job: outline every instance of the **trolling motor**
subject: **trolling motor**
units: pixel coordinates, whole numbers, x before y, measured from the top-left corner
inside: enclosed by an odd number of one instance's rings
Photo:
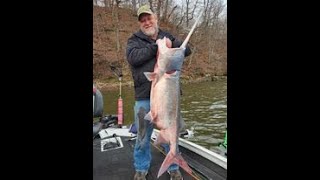
[[[123,76],[122,72],[120,68],[116,68],[115,66],[111,65],[110,64],[111,71],[118,77],[119,81],[119,90],[118,107],[118,127],[121,128],[123,124],[124,121],[123,116],[123,101],[121,95],[121,89],[122,83],[121,85],[122,76]]]
[[[98,134],[101,129],[110,127],[112,125],[116,124],[118,120],[118,116],[116,115],[107,115],[103,116],[103,97],[101,92],[97,89],[95,85],[93,85],[93,118],[98,118],[99,116],[99,121],[95,123],[93,123],[93,139]]]
[[[117,126],[121,128],[123,123],[123,104],[121,96],[121,86],[122,74],[121,69],[117,68],[116,67],[111,65],[110,67],[112,72],[118,77],[120,84],[120,89],[118,103],[118,114],[116,115],[107,115],[103,117],[103,100],[102,93],[98,90],[94,84],[93,85],[93,117],[100,117],[99,121],[95,123],[93,123],[93,138],[95,138],[101,130],[109,127],[115,124],[117,124]]]
[[[95,85],[93,83],[93,117],[101,117],[103,114],[103,100],[101,92],[97,89]]]

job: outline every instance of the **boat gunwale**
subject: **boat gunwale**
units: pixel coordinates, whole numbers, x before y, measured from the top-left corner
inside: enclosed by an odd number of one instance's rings
[[[197,154],[214,163],[227,170],[227,158],[223,157],[223,156],[218,154],[190,141],[186,140],[182,138],[179,138],[179,145]],[[156,129],[154,129],[154,133],[158,134],[160,131]]]

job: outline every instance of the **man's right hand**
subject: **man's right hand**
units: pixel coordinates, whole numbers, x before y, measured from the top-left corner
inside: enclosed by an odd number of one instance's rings
[[[169,48],[173,47],[172,46],[172,41],[168,38],[166,38],[166,46]]]
[[[166,46],[169,48],[173,47],[172,46],[172,41],[168,38],[165,37],[166,41]],[[156,60],[157,59],[158,59],[159,54],[159,50],[157,50]],[[156,40],[158,41],[161,39]],[[157,42],[157,44],[158,44],[158,43]]]
[[[166,46],[169,48],[173,47],[172,46],[172,41],[168,38],[164,37],[166,40]],[[155,42],[158,44],[158,41],[161,39],[159,39]]]

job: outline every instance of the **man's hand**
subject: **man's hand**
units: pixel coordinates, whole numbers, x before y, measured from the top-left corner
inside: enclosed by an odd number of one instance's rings
[[[169,48],[173,47],[172,46],[172,41],[168,38],[166,38],[166,46]]]
[[[170,48],[172,47],[172,41],[168,38],[164,37],[166,41],[166,45],[169,49]],[[156,42],[158,45],[158,41],[162,40],[160,39],[159,38]]]
[[[166,45],[169,49],[170,48],[172,47],[172,41],[168,38],[165,37],[166,41]],[[159,53],[159,49],[158,49],[156,57],[156,59],[158,59]],[[158,41],[161,39],[158,39],[156,42],[158,45]]]

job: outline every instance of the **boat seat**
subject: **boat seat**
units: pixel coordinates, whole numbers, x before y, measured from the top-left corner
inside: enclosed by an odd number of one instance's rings
[[[93,90],[93,117],[102,117],[103,115],[103,98],[101,92],[97,89],[96,89],[94,85]]]

